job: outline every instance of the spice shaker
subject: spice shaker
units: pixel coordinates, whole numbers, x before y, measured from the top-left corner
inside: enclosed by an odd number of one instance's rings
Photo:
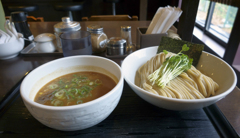
[[[127,46],[126,45],[127,53],[130,53],[136,50],[135,45],[132,44],[131,31],[131,26],[121,26],[121,37],[126,40]]]
[[[107,55],[125,55],[126,53],[126,40],[120,37],[111,37],[107,42]]]
[[[130,43],[130,46],[132,44],[131,33],[131,26],[121,26],[121,37],[127,41],[127,47]]]
[[[88,30],[91,34],[92,50],[93,53],[99,53],[105,51],[106,47],[106,43],[108,38],[107,39],[107,35],[103,32],[103,27],[99,25],[88,25],[87,28],[87,32]]]
[[[61,34],[66,32],[77,31],[81,29],[80,23],[79,22],[71,21],[69,17],[63,17],[62,20],[63,21],[54,25],[54,33],[56,37],[58,50],[61,52],[62,52],[62,48],[61,44],[60,37]]]
[[[23,34],[24,38],[28,39],[29,40],[31,41],[24,40],[25,44],[23,45],[25,46],[29,45],[34,38],[34,37],[31,32],[28,25],[26,14],[27,13],[23,12],[19,11],[21,12],[12,12],[11,15],[11,23],[12,21],[16,29],[16,31],[22,34]]]

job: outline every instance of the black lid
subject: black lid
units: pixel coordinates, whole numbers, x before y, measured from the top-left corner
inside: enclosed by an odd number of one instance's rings
[[[11,20],[14,22],[26,21],[27,20],[26,15],[26,13],[24,12],[18,11],[20,12],[11,12]]]

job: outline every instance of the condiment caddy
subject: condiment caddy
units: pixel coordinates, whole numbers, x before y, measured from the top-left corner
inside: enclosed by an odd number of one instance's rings
[[[105,53],[105,56],[109,58],[123,58],[127,56],[129,54],[135,51],[136,49],[135,45],[132,43],[131,34],[131,26],[121,26],[120,29],[121,36],[119,37],[112,37],[108,39],[107,35],[105,34],[103,30],[104,28],[99,25],[93,24],[87,26],[86,30],[91,33],[92,50],[93,54]],[[56,39],[55,50],[51,49],[51,51],[39,51],[38,45],[34,42],[30,44],[21,51],[22,56],[23,55],[29,56],[38,55],[63,55],[62,51],[61,44],[59,37],[62,33],[74,31],[77,31],[81,29],[80,23],[72,21],[70,21],[69,17],[63,17],[61,22],[54,25],[54,32]]]

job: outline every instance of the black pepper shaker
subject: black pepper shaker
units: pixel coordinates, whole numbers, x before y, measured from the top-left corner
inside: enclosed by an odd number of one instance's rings
[[[28,39],[29,40],[31,41],[24,40],[25,42],[24,46],[28,46],[34,38],[29,28],[27,20],[26,13],[24,12],[12,12],[11,15],[11,20],[14,24],[15,28],[16,28],[17,32],[23,34],[24,38]]]

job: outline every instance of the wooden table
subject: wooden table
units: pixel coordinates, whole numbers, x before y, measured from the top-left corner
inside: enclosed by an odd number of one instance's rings
[[[48,136],[65,136],[97,137],[137,137],[141,136],[146,137],[197,137],[222,137],[225,135],[220,132],[221,128],[215,124],[214,117],[215,113],[209,112],[212,108],[201,109],[188,111],[170,111],[156,107],[146,102],[136,95],[125,81],[123,94],[118,105],[111,115],[102,122],[95,126],[84,130],[71,132],[65,132],[54,130],[43,125],[33,118],[24,105],[19,94],[14,95],[12,99],[7,104],[0,116],[0,136],[9,137],[15,137],[19,136],[26,137],[32,137],[37,136],[41,137]],[[62,55],[36,56],[28,56],[18,55],[20,56],[8,60],[0,61],[1,68],[0,69],[0,101],[6,98],[9,93],[19,86],[19,82],[26,72],[54,59],[62,58]],[[238,106],[240,103],[240,91],[236,87],[233,92],[213,106],[214,110],[219,108],[231,124],[235,131],[237,131],[240,135],[240,121],[239,123],[240,109]],[[136,27],[145,27],[149,25],[150,21],[136,21],[96,22],[88,22],[80,22],[82,30],[86,30],[86,26],[90,24],[98,24],[103,26],[105,32],[109,38],[115,36],[120,36],[120,26],[124,25],[128,25],[132,26],[132,39],[133,43],[136,43]],[[53,25],[58,22],[48,22],[38,23],[30,22],[30,28],[34,36],[43,33],[53,33]],[[113,58],[112,60],[121,65],[123,58]]]

